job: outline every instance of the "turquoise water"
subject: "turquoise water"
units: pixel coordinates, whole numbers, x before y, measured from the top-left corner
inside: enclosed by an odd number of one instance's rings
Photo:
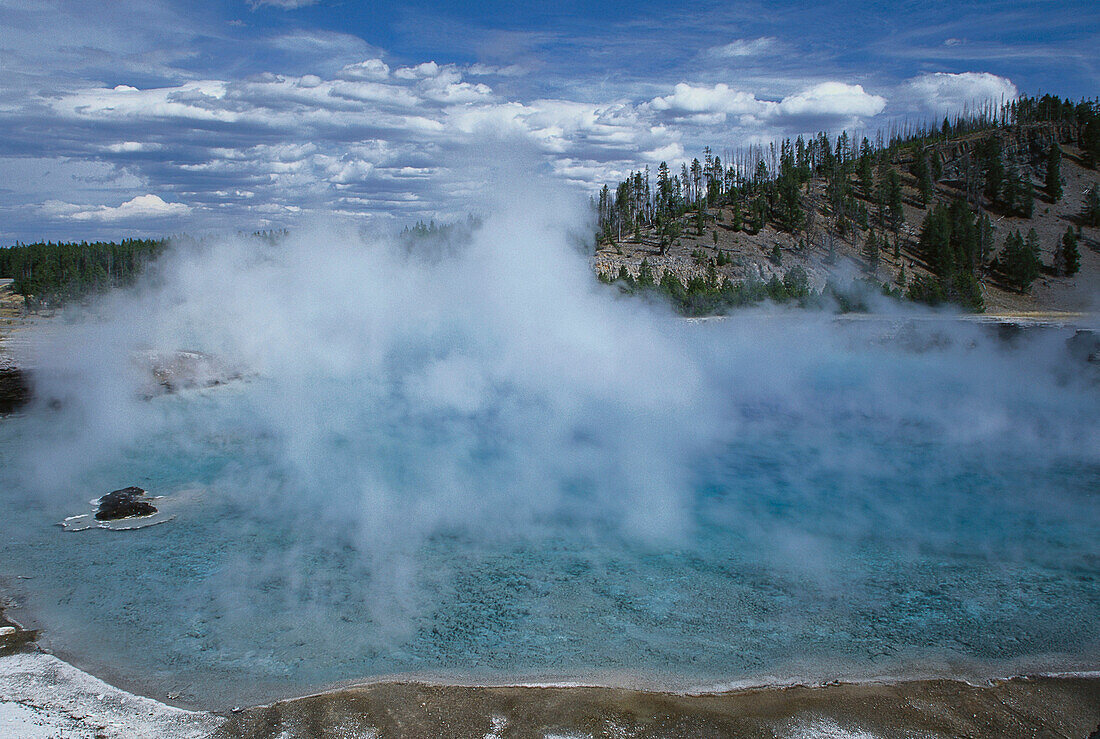
[[[220,706],[297,693],[342,681],[407,672],[465,679],[638,679],[678,686],[761,680],[920,673],[991,673],[1019,668],[1097,667],[1100,650],[1100,400],[1092,367],[1060,354],[1066,335],[1058,332],[1014,347],[974,338],[920,351],[839,327],[816,347],[800,331],[746,343],[735,328],[697,325],[683,329],[699,378],[686,401],[643,402],[598,392],[575,404],[516,383],[496,383],[479,406],[424,410],[400,390],[419,358],[365,380],[352,370],[292,380],[266,378],[134,404],[125,418],[137,430],[127,439],[74,437],[78,411],[39,409],[0,421],[0,552],[24,599],[50,647],[107,676],[155,694],[180,690],[184,701]],[[172,522],[142,530],[66,532],[54,525],[106,491],[133,483],[176,500]]]

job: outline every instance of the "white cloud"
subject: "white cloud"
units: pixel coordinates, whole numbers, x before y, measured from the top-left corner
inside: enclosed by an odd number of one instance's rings
[[[529,70],[519,65],[513,64],[505,66],[499,66],[480,63],[475,63],[465,67],[466,74],[473,76],[485,76],[516,77],[526,75]]]
[[[344,66],[340,71],[340,77],[351,80],[384,80],[389,76],[390,70],[389,66],[380,59],[369,59],[364,61],[351,64]]]
[[[395,202],[408,209],[438,206],[449,194],[479,191],[484,140],[521,142],[542,154],[551,171],[567,182],[592,187],[661,160],[675,164],[689,150],[716,143],[715,131],[734,140],[761,141],[798,126],[800,130],[832,129],[880,112],[885,101],[855,85],[833,82],[821,83],[780,100],[767,100],[724,83],[710,85],[676,84],[669,94],[638,103],[625,100],[602,103],[553,98],[521,101],[503,99],[488,84],[463,80],[465,68],[431,62],[392,69],[380,58],[361,58],[328,74],[290,75],[267,73],[236,80],[186,80],[172,86],[144,89],[128,86],[84,88],[50,98],[54,121],[99,131],[116,143],[98,145],[96,153],[144,177],[130,195],[163,181],[167,168],[176,182],[194,182],[189,188],[173,188],[209,216],[242,199],[236,193],[249,192],[250,212],[279,215],[361,207],[364,213],[391,211]],[[190,206],[141,195],[119,206],[78,206],[55,198],[42,206],[39,213],[64,222],[103,223],[192,213]],[[137,130],[158,143],[151,145],[125,138]]]
[[[401,107],[412,107],[417,105],[420,99],[413,91],[399,86],[367,81],[341,82],[333,83],[329,88],[328,95],[366,103],[371,102]]]
[[[681,82],[676,85],[671,95],[655,98],[649,103],[653,109],[667,114],[680,121],[700,126],[714,126],[726,123],[728,116],[739,117],[739,125],[763,125],[802,120],[814,127],[820,125],[832,127],[859,119],[875,116],[885,108],[885,98],[867,93],[861,85],[852,85],[839,82],[824,82],[784,98],[778,102],[758,99],[754,94],[733,89],[721,82],[713,86],[694,86]]]
[[[885,98],[867,93],[860,84],[853,85],[837,82],[824,82],[791,96],[784,98],[778,105],[776,109],[779,115],[806,117],[816,116],[833,117],[841,119],[873,117],[884,110],[886,103]]]
[[[436,102],[452,104],[467,103],[480,101],[492,94],[491,88],[484,84],[474,84],[463,82],[448,82],[443,84],[425,86],[423,90],[423,96]]]
[[[378,52],[330,34],[306,34],[308,43],[340,49],[330,64],[302,65],[313,73],[281,74],[277,70],[241,78],[207,79],[184,77],[154,87],[75,85],[7,104],[41,114],[72,143],[68,159],[92,158],[116,178],[123,172],[134,181],[111,186],[120,205],[77,205],[68,201],[103,202],[104,184],[79,181],[88,191],[74,196],[71,181],[43,186],[22,202],[43,202],[36,214],[87,232],[99,225],[189,214],[233,228],[260,212],[273,224],[294,225],[288,214],[339,212],[435,215],[459,197],[472,198],[459,207],[469,211],[483,188],[488,146],[533,151],[559,179],[593,189],[660,160],[675,166],[704,147],[764,142],[798,133],[864,125],[884,112],[886,100],[858,85],[835,80],[809,84],[780,99],[724,82],[701,84],[682,81],[655,95],[647,85],[645,98],[602,99],[591,90],[549,98],[504,97],[511,85],[502,79],[500,91],[487,84],[516,70],[477,64],[465,66],[428,61],[391,69]],[[996,76],[970,75],[927,75],[903,86],[910,98],[971,96]],[[733,41],[720,48],[729,57],[768,52],[778,42],[768,37]],[[164,188],[182,202],[169,203],[147,192]],[[278,45],[304,36],[298,32],[277,36]]]
[[[155,150],[160,148],[159,145],[144,142],[128,141],[108,145],[104,147],[107,152],[114,153],[135,153]]]
[[[189,215],[193,209],[182,203],[170,203],[153,194],[147,194],[136,197],[117,206],[82,206],[55,200],[46,201],[40,209],[44,215],[79,221],[93,221],[110,222],[128,219],[146,219]]]
[[[320,0],[248,0],[248,3],[253,10],[265,5],[286,10],[290,10],[312,5],[317,4]]]
[[[1018,90],[1011,80],[989,73],[966,72],[957,74],[949,73],[929,73],[908,80],[903,91],[915,107],[934,115],[942,115],[950,111],[960,111],[966,106],[980,105],[992,101],[997,103],[1014,99],[1018,96]]]
[[[431,61],[392,69],[379,57],[361,57],[326,74],[287,75],[269,72],[240,79],[184,80],[174,85],[144,89],[126,85],[84,88],[49,97],[54,122],[100,133],[95,155],[142,178],[128,190],[133,199],[115,207],[76,205],[55,197],[40,208],[40,214],[61,222],[91,224],[190,214],[200,207],[204,218],[233,213],[247,191],[248,211],[290,225],[289,214],[361,209],[362,215],[438,207],[453,196],[482,190],[485,140],[532,148],[561,180],[581,186],[598,187],[646,164],[676,163],[693,150],[730,141],[762,141],[794,131],[832,130],[880,113],[886,101],[854,84],[823,82],[776,101],[725,84],[701,85],[679,82],[666,94],[643,101],[589,102],[558,98],[506,100],[486,83],[462,79],[471,68]],[[166,170],[185,205],[140,193],[165,181]],[[40,196],[39,202],[62,190],[54,189]],[[141,140],[131,139],[136,129],[143,132]]]
[[[763,110],[764,104],[750,93],[734,90],[724,83],[719,83],[711,87],[702,86],[698,87],[681,82],[675,85],[673,94],[655,98],[651,102],[653,109],[661,111],[669,111],[675,114],[704,114],[708,113],[741,114],[756,113]]]
[[[422,79],[437,76],[442,68],[435,61],[429,61],[415,66],[407,67],[401,67],[394,71],[394,76],[403,79],[411,80],[416,79]]]
[[[642,156],[647,160],[651,162],[658,162],[662,161],[669,162],[673,162],[684,158],[684,149],[682,144],[678,142],[673,142],[663,146],[647,151],[642,152]]]
[[[738,39],[724,45],[712,47],[705,52],[709,56],[719,58],[739,58],[760,56],[773,51],[777,45],[777,39],[773,37],[760,37],[753,39]]]

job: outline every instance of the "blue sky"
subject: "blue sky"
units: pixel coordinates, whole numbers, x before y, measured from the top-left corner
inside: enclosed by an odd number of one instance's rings
[[[971,101],[1043,90],[1075,98],[1100,94],[1100,4],[1093,2],[636,2],[356,2],[337,0],[59,2],[55,0],[0,0],[0,244],[43,238],[94,238],[291,226],[319,216],[398,226],[422,218],[452,219],[478,207],[491,163],[509,156],[579,189],[592,189],[643,166],[692,158],[708,143],[718,152],[740,145],[816,130],[873,130],[895,118],[936,118]]]

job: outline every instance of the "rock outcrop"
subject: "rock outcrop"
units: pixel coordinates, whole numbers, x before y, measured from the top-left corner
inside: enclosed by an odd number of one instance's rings
[[[0,368],[0,414],[10,413],[19,409],[30,401],[32,394],[32,388],[27,374],[20,369],[12,367],[13,368]]]
[[[98,499],[99,507],[94,517],[99,521],[115,520],[125,518],[148,516],[157,513],[157,508],[146,500],[146,491],[138,487],[133,486],[113,491]]]

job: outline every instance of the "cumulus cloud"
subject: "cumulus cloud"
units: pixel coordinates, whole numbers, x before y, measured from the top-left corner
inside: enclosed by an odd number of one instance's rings
[[[914,107],[935,115],[940,115],[969,106],[979,105],[992,101],[998,103],[1014,99],[1018,96],[1017,87],[1009,79],[989,73],[966,72],[957,74],[937,72],[922,75],[908,80],[904,88],[904,93]]]
[[[421,79],[438,76],[441,71],[440,65],[433,61],[429,61],[413,66],[399,68],[394,72],[394,76],[403,79]]]
[[[781,126],[783,130],[801,126],[807,129],[841,127],[877,115],[885,108],[886,98],[866,92],[861,85],[836,82],[823,82],[777,101],[761,100],[751,93],[732,89],[723,82],[710,86],[694,86],[681,82],[676,85],[672,94],[655,98],[649,103],[653,109],[676,119],[702,125],[715,125],[724,123],[732,116],[741,125]]]
[[[698,87],[681,82],[675,85],[673,93],[666,96],[654,98],[651,103],[654,109],[661,111],[670,111],[675,114],[722,113],[740,114],[761,112],[765,106],[750,93],[734,90],[724,83],[719,83],[711,87],[704,86]]]
[[[870,117],[878,114],[885,108],[886,100],[880,96],[867,93],[861,85],[853,85],[837,82],[824,82],[794,95],[784,98],[777,107],[778,114],[786,116],[814,116],[833,117],[841,120]]]
[[[390,70],[389,66],[381,59],[369,59],[364,61],[346,65],[340,70],[340,76],[346,79],[356,80],[360,79],[377,80],[384,80],[389,76]]]
[[[176,202],[167,202],[155,194],[145,194],[113,207],[104,205],[89,207],[53,200],[45,202],[41,209],[44,215],[64,218],[76,221],[93,221],[110,222],[134,219],[139,220],[170,217],[188,216],[192,211],[191,207],[185,204]]]
[[[841,77],[799,84],[796,78],[722,80],[707,76],[723,66],[712,59],[744,59],[773,55],[783,43],[772,36],[716,37],[725,42],[699,53],[712,57],[698,77],[647,80],[646,85],[568,88],[544,86],[542,76],[519,79],[537,64],[472,63],[447,63],[447,57],[395,64],[359,36],[301,27],[271,32],[262,39],[262,67],[241,65],[241,74],[224,74],[235,65],[176,68],[151,76],[121,65],[119,74],[75,76],[0,93],[0,125],[11,134],[0,141],[0,167],[11,187],[0,193],[0,238],[87,237],[124,223],[156,234],[158,216],[192,215],[188,229],[294,227],[302,219],[335,211],[357,218],[446,219],[477,209],[485,164],[498,150],[518,147],[535,152],[546,172],[591,191],[640,167],[690,158],[704,147],[760,142],[798,133],[873,125],[887,105],[884,97]],[[988,75],[928,75],[901,86],[901,103],[940,108],[986,95],[975,82],[1001,79]],[[299,2],[267,2],[287,8]]]
[[[429,61],[393,69],[379,57],[372,57],[341,65],[327,74],[290,75],[268,72],[239,79],[191,79],[160,87],[85,87],[44,98],[52,123],[80,133],[69,138],[110,141],[94,146],[94,155],[138,175],[137,197],[121,205],[78,206],[54,196],[37,212],[60,223],[100,224],[201,212],[206,219],[225,214],[225,226],[238,229],[232,214],[248,213],[250,228],[294,225],[292,216],[336,211],[361,217],[434,217],[462,197],[459,213],[478,208],[475,197],[481,188],[486,147],[522,145],[536,151],[555,175],[581,188],[594,188],[647,164],[681,159],[689,149],[714,142],[714,134],[741,139],[847,125],[880,113],[886,101],[856,85],[828,81],[774,101],[726,84],[698,85],[680,82],[667,94],[644,101],[589,102],[558,98],[509,100],[457,65]],[[167,185],[186,205],[143,193]]]

